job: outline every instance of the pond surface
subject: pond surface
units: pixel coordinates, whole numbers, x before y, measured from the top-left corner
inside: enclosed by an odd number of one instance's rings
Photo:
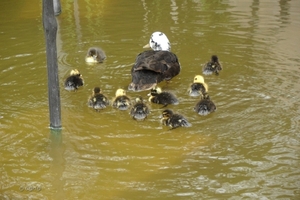
[[[300,78],[300,12],[300,1],[276,0],[272,1],[246,0],[242,1],[228,0],[211,1],[191,0],[155,0],[125,1],[110,0],[62,1],[62,13],[57,18],[58,25],[57,42],[62,121],[62,131],[49,130],[47,75],[44,32],[42,22],[42,2],[33,5],[31,1],[0,1],[1,11],[0,16],[0,85],[0,199],[112,199],[116,200],[165,199],[300,199]],[[131,80],[130,70],[138,53],[142,52],[152,33],[158,30],[164,32],[172,43],[172,50],[179,58],[182,68],[182,72],[169,83],[161,82],[159,86],[174,93],[180,100],[180,104],[167,107],[188,118],[193,127],[170,130],[160,124],[161,106],[151,104],[151,113],[145,121],[136,122],[129,115],[129,111],[120,111],[110,107],[100,112],[96,112],[87,106],[87,100],[95,86],[100,86],[109,98],[113,99],[116,89],[121,88],[126,89]],[[217,111],[207,116],[200,116],[192,110],[199,98],[188,96],[187,90],[196,74],[202,74],[202,66],[213,54],[217,54],[223,66],[219,76],[203,76],[209,87],[209,94],[217,106]],[[81,72],[86,84],[76,92],[69,92],[63,89],[63,81],[74,67]],[[108,59],[103,64],[87,65],[84,60],[86,52],[91,46],[98,46],[104,49]],[[140,95],[146,98],[149,91],[137,92],[128,91],[128,95],[133,98]]]

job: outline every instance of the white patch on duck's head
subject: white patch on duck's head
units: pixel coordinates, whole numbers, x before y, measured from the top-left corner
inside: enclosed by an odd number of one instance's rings
[[[199,75],[196,75],[194,78],[194,83],[199,83],[203,84],[204,83],[204,79],[203,76]]]
[[[169,41],[167,37],[164,33],[160,32],[155,32],[151,35],[148,46],[147,44],[144,48],[149,47],[150,47],[155,51],[161,51],[159,50],[165,51],[169,51],[171,50],[171,46]]]
[[[116,92],[115,96],[118,97],[118,96],[122,96],[126,95],[126,91],[122,89],[118,89]]]

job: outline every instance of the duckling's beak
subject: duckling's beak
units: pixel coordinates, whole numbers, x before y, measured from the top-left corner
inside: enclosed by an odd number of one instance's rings
[[[149,43],[144,46],[142,47],[145,48],[150,48],[150,44]]]
[[[147,96],[151,96],[151,93],[148,93]]]

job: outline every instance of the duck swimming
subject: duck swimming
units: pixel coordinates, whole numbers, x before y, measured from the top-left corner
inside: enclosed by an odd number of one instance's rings
[[[169,92],[163,91],[159,87],[155,87],[151,89],[150,94],[147,95],[150,96],[149,99],[150,102],[158,104],[163,104],[165,108],[168,104],[172,104],[177,105],[179,104],[179,102],[175,95]]]
[[[83,86],[84,82],[82,76],[78,70],[76,69],[75,69],[70,72],[70,76],[66,79],[64,85],[66,90],[71,91],[77,90],[80,86]]]
[[[167,109],[162,112],[162,116],[161,121],[163,125],[170,126],[172,130],[173,129],[179,127],[191,127],[191,124],[187,121],[188,120],[181,115],[179,114],[174,114],[172,110],[168,109]]]
[[[196,75],[194,78],[193,84],[191,84],[189,91],[189,95],[192,96],[197,96],[201,95],[206,92],[208,91],[208,87],[206,83],[205,84],[203,76],[199,75]]]
[[[134,118],[132,119],[139,120],[144,120],[150,112],[148,106],[144,103],[142,98],[141,97],[138,97],[135,99],[135,103],[132,108],[130,112],[130,115]]]
[[[126,91],[122,89],[119,89],[116,91],[115,98],[113,101],[113,107],[118,108],[120,110],[126,110],[131,106],[131,102],[129,97],[127,96],[126,95]]]
[[[90,49],[89,47],[87,54],[85,58],[85,61],[88,63],[102,63],[106,58],[105,52],[100,48],[96,47],[91,47]]]
[[[203,74],[208,75],[210,75],[214,73],[217,75],[219,75],[219,73],[222,69],[222,65],[219,63],[219,59],[218,59],[217,55],[212,55],[211,60],[212,61],[210,61],[205,64],[204,63],[203,70]]]
[[[204,93],[201,97],[201,99],[196,105],[194,108],[194,111],[198,113],[200,115],[207,115],[216,110],[216,106],[212,100],[210,98],[208,94],[209,93]]]
[[[154,87],[158,83],[164,80],[169,81],[174,77],[179,74],[181,68],[177,57],[174,53],[170,52],[171,48],[170,42],[165,34],[161,32],[154,32],[151,36],[150,41],[149,39],[149,44],[145,45],[144,48],[152,47],[152,50],[148,50],[143,52],[138,55],[134,64],[131,70],[132,82],[129,84],[128,89],[129,90],[137,91],[148,90]]]
[[[93,90],[93,92],[91,96],[88,101],[88,106],[93,108],[98,111],[99,110],[106,108],[109,104],[109,101],[107,97],[102,94],[102,89],[101,91],[100,87],[95,87]]]

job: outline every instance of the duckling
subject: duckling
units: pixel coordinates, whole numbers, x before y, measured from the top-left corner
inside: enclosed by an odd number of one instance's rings
[[[70,72],[70,76],[66,79],[64,85],[66,90],[71,91],[77,90],[79,88],[77,87],[83,86],[84,82],[82,76],[78,70],[76,69],[75,69]]]
[[[208,115],[210,113],[215,111],[216,110],[216,106],[212,100],[210,98],[208,94],[209,93],[204,93],[201,97],[201,99],[196,105],[194,108],[194,111],[198,113],[200,115]]]
[[[172,110],[168,109],[167,109],[162,112],[162,116],[161,121],[163,125],[170,126],[172,130],[173,129],[179,127],[191,127],[191,124],[187,121],[188,120],[181,115],[179,114],[174,114]]]
[[[93,92],[91,96],[88,101],[88,106],[93,108],[98,111],[99,110],[106,108],[106,105],[107,107],[109,105],[109,101],[107,97],[106,96],[102,94],[102,89],[101,91],[100,87],[94,87]]]
[[[208,75],[210,75],[214,73],[217,75],[219,75],[219,71],[223,70],[222,69],[222,65],[219,62],[219,60],[217,56],[218,55],[212,55],[211,60],[212,61],[210,61],[205,64],[204,65],[203,70],[203,74]]]
[[[133,119],[138,120],[144,120],[147,116],[149,113],[150,112],[148,107],[143,101],[142,97],[137,97],[135,100],[135,104],[132,108],[130,114],[133,118]]]
[[[153,50],[148,50],[141,53],[136,57],[136,60],[131,70],[132,81],[129,85],[127,90],[139,91],[148,90],[154,87],[160,82],[164,80],[169,81],[174,77],[179,74],[181,69],[180,64],[177,57],[174,53],[170,52],[171,48],[170,42],[165,34],[161,32],[154,32],[151,36],[150,41],[149,39],[149,43],[142,48],[147,48],[151,47]]]
[[[165,105],[162,107],[168,106],[166,105],[171,104],[178,105],[179,103],[179,102],[175,95],[169,92],[164,91],[164,92],[158,87],[154,87],[153,89],[152,87],[150,94],[147,95],[151,97],[149,97],[149,101],[157,104],[161,104]]]
[[[199,75],[196,75],[194,78],[193,84],[191,84],[189,91],[189,95],[192,96],[197,96],[201,95],[206,92],[208,91],[208,87],[206,83],[205,84],[203,76]]]
[[[126,95],[126,91],[122,89],[119,89],[116,91],[115,98],[113,101],[113,107],[118,108],[120,110],[126,110],[131,106],[131,102],[129,97],[127,96]]]
[[[101,63],[106,59],[106,55],[104,51],[100,48],[96,47],[91,47],[90,49],[89,47],[87,54],[85,58],[85,61],[88,63]]]

